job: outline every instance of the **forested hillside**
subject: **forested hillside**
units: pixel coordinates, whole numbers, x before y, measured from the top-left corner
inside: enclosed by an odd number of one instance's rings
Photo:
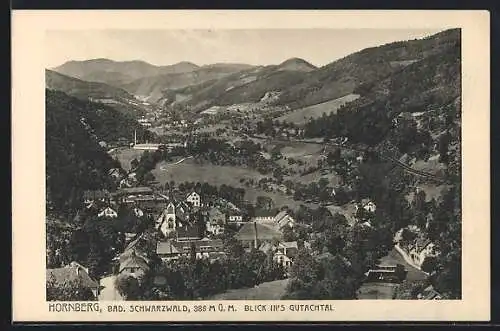
[[[53,69],[53,70],[66,75],[87,81],[102,82],[115,86],[119,86],[143,77],[165,74],[172,74],[177,73],[190,72],[199,68],[197,65],[189,62],[181,62],[176,64],[164,66],[158,66],[142,61],[115,61],[107,59],[93,59],[82,61],[69,61]]]
[[[47,198],[48,202],[57,211],[63,210],[67,212],[74,210],[80,201],[84,190],[92,189],[113,188],[108,176],[108,169],[121,166],[106,153],[103,142],[115,141],[121,137],[132,139],[134,130],[138,129],[138,135],[146,133],[135,120],[126,117],[112,108],[79,100],[60,92],[46,90],[46,154]]]
[[[82,99],[88,99],[89,97],[96,98],[112,98],[118,100],[131,100],[136,99],[130,94],[122,89],[111,86],[104,83],[86,81],[61,74],[51,70],[45,70],[46,87],[50,89],[64,92],[72,96]]]
[[[460,43],[460,29],[450,29],[423,39],[390,43],[382,46],[364,49],[329,64],[309,73],[302,83],[293,85],[284,91],[279,103],[289,105],[292,109],[299,108],[337,98],[355,92],[360,85],[378,81],[404,68],[408,65],[419,61],[436,54],[440,54]]]
[[[341,97],[351,93],[365,92],[370,86],[403,70],[407,67],[426,60],[427,58],[447,53],[449,49],[460,43],[460,30],[453,29],[436,34],[424,39],[396,42],[359,51],[322,67],[317,68],[300,59],[291,59],[279,65],[272,65],[254,68],[236,73],[218,80],[210,80],[198,85],[190,86],[176,91],[186,97],[182,102],[194,108],[215,105],[226,105],[257,101],[270,91],[281,92],[276,104],[286,105],[294,109],[316,104]]]
[[[379,81],[361,85],[356,90],[362,97],[340,108],[336,113],[309,122],[306,126],[306,135],[312,137],[324,137],[331,138],[341,136],[348,137],[351,142],[364,143],[372,146],[381,142],[394,127],[394,118],[403,113],[414,113],[409,116],[419,116],[418,112],[438,111],[447,108],[450,119],[460,116],[459,108],[449,106],[454,104],[460,95],[460,84],[461,80],[460,69],[460,45],[458,41],[451,46],[446,48],[442,52],[415,63],[409,65],[400,71]],[[446,123],[442,125],[437,125],[429,130],[443,129]],[[438,114],[433,114],[434,119],[438,119]]]

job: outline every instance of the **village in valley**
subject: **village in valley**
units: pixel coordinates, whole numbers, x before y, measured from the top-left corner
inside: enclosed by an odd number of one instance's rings
[[[218,64],[207,67],[181,62],[174,73],[165,73],[168,68],[142,64],[136,72],[157,70],[161,79],[153,75],[126,78],[126,69],[111,75],[110,67],[120,68],[120,62],[105,60],[73,61],[47,72],[47,301],[96,300],[271,300],[456,299],[461,297],[460,123],[460,33],[451,29],[425,38],[379,46],[318,68],[297,57],[277,65],[261,66]],[[347,66],[362,84],[340,88],[327,77],[341,76]],[[84,78],[87,62],[106,68]],[[375,71],[370,61],[381,57],[389,64]],[[207,81],[191,81],[192,75],[182,76],[182,70],[205,77]]]

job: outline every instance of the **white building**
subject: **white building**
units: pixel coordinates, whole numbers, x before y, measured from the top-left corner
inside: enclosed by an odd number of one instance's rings
[[[165,236],[172,232],[176,230],[177,226],[176,219],[175,204],[171,201],[164,210],[160,216],[157,221],[157,225],[159,229]]]
[[[287,211],[281,211],[275,216],[274,221],[275,225],[281,230],[286,227],[294,228],[292,227],[294,227],[296,223],[295,219],[290,216]]]
[[[116,218],[118,216],[116,211],[109,207],[108,207],[104,209],[98,214],[98,217],[105,217]]]
[[[238,224],[243,222],[243,216],[238,214],[232,214],[228,216],[228,222],[231,223],[236,223]]]
[[[365,210],[369,212],[374,213],[376,210],[376,206],[374,202],[369,199],[363,199],[361,202],[360,206],[359,205],[356,205],[356,211],[361,207]]]
[[[135,144],[133,145],[133,149],[140,150],[149,150],[154,151],[158,150],[161,145],[162,144],[149,143],[145,143],[143,144]]]
[[[193,191],[187,196],[186,201],[190,202],[194,207],[200,207],[201,205],[201,198],[199,194]]]

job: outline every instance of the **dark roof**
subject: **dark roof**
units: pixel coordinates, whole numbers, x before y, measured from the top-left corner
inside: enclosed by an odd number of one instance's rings
[[[187,198],[192,195],[195,194],[199,196],[201,195],[195,191],[191,191],[190,193],[186,194],[186,198]]]
[[[190,207],[186,202],[182,201],[178,202],[175,206],[177,208],[181,208],[185,210],[187,212],[190,208]]]
[[[132,254],[126,260],[121,263],[120,262],[120,266],[119,270],[120,272],[124,270],[126,268],[139,268],[145,270],[149,269],[149,267],[145,259],[139,255],[134,252],[136,251],[132,251]]]
[[[147,193],[151,193],[154,191],[149,187],[133,187],[129,188],[122,188],[120,191],[121,193],[126,194],[130,194]]]
[[[86,190],[88,191],[84,191],[83,195],[85,199],[91,199],[93,200],[106,198],[110,197],[110,193],[106,190]]]
[[[169,240],[165,241],[161,241],[157,242],[156,253],[160,255],[167,254],[177,254],[181,253],[176,242],[172,240]]]
[[[78,264],[73,263],[69,265],[61,268],[49,269],[46,270],[47,281],[52,277],[54,278],[56,285],[63,285],[65,281],[70,281],[81,280],[83,286],[94,289],[99,288],[99,283],[90,277],[86,271]],[[76,272],[78,268],[78,273]]]
[[[257,210],[255,213],[255,217],[273,217],[277,214],[275,212],[267,210]]]
[[[157,243],[156,253],[160,255],[167,254],[181,254],[191,249],[191,245],[194,244],[196,251],[199,252],[201,251],[201,247],[208,247],[212,248],[212,252],[220,250],[223,248],[223,241],[219,239],[209,240],[194,240],[178,242],[173,240],[161,241]]]
[[[200,231],[198,227],[196,226],[184,226],[186,227],[181,227],[177,229],[177,237],[180,238],[201,238]]]

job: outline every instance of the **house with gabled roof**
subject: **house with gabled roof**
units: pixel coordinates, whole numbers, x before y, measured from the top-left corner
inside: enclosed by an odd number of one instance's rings
[[[224,232],[226,219],[226,215],[219,210],[218,208],[214,207],[213,207],[209,209],[207,217],[206,226],[206,230],[211,233],[215,235],[220,234]]]
[[[156,249],[156,253],[162,260],[163,261],[169,261],[176,260],[184,254],[184,253],[177,243],[173,240],[169,239],[170,240],[162,241],[158,241],[157,244]]]
[[[106,207],[98,213],[98,217],[104,217],[113,218],[117,218],[118,216],[117,212],[113,209],[110,207]]]
[[[156,225],[157,229],[161,231],[165,236],[189,224],[189,210],[186,204],[181,202],[176,204],[175,200],[171,199],[156,221]]]
[[[197,226],[189,225],[177,229],[176,233],[177,241],[189,241],[198,240],[202,239],[202,235],[200,232],[200,228]]]
[[[273,260],[282,265],[285,269],[291,267],[294,259],[298,252],[298,246],[296,241],[291,242],[279,242],[277,246],[273,256]]]
[[[230,211],[227,215],[227,223],[233,223],[237,225],[241,225],[243,222],[243,217],[240,212],[232,211]]]
[[[201,197],[197,192],[193,191],[187,195],[186,200],[188,202],[194,207],[200,207],[202,203],[201,202]]]
[[[294,227],[296,223],[295,219],[291,216],[289,214],[286,210],[282,210],[284,211],[281,211],[275,216],[274,223],[277,228],[281,230],[287,227],[293,228]]]
[[[157,243],[157,247],[156,254],[164,261],[176,260],[183,256],[186,257],[190,256],[193,248],[197,259],[206,258],[215,259],[224,254],[222,240],[203,238],[203,239],[180,241],[169,240],[165,241],[161,241]]]
[[[60,268],[46,269],[46,278],[48,282],[54,282],[53,286],[64,286],[65,282],[77,281],[84,287],[90,289],[93,295],[95,300],[97,300],[100,290],[100,286],[98,282],[89,275],[89,269],[74,261],[68,265],[64,267]]]
[[[149,265],[144,257],[136,253],[135,249],[132,249],[124,259],[120,262],[119,269],[119,274],[127,274],[131,276],[136,278],[140,278],[144,276],[150,269]]]

